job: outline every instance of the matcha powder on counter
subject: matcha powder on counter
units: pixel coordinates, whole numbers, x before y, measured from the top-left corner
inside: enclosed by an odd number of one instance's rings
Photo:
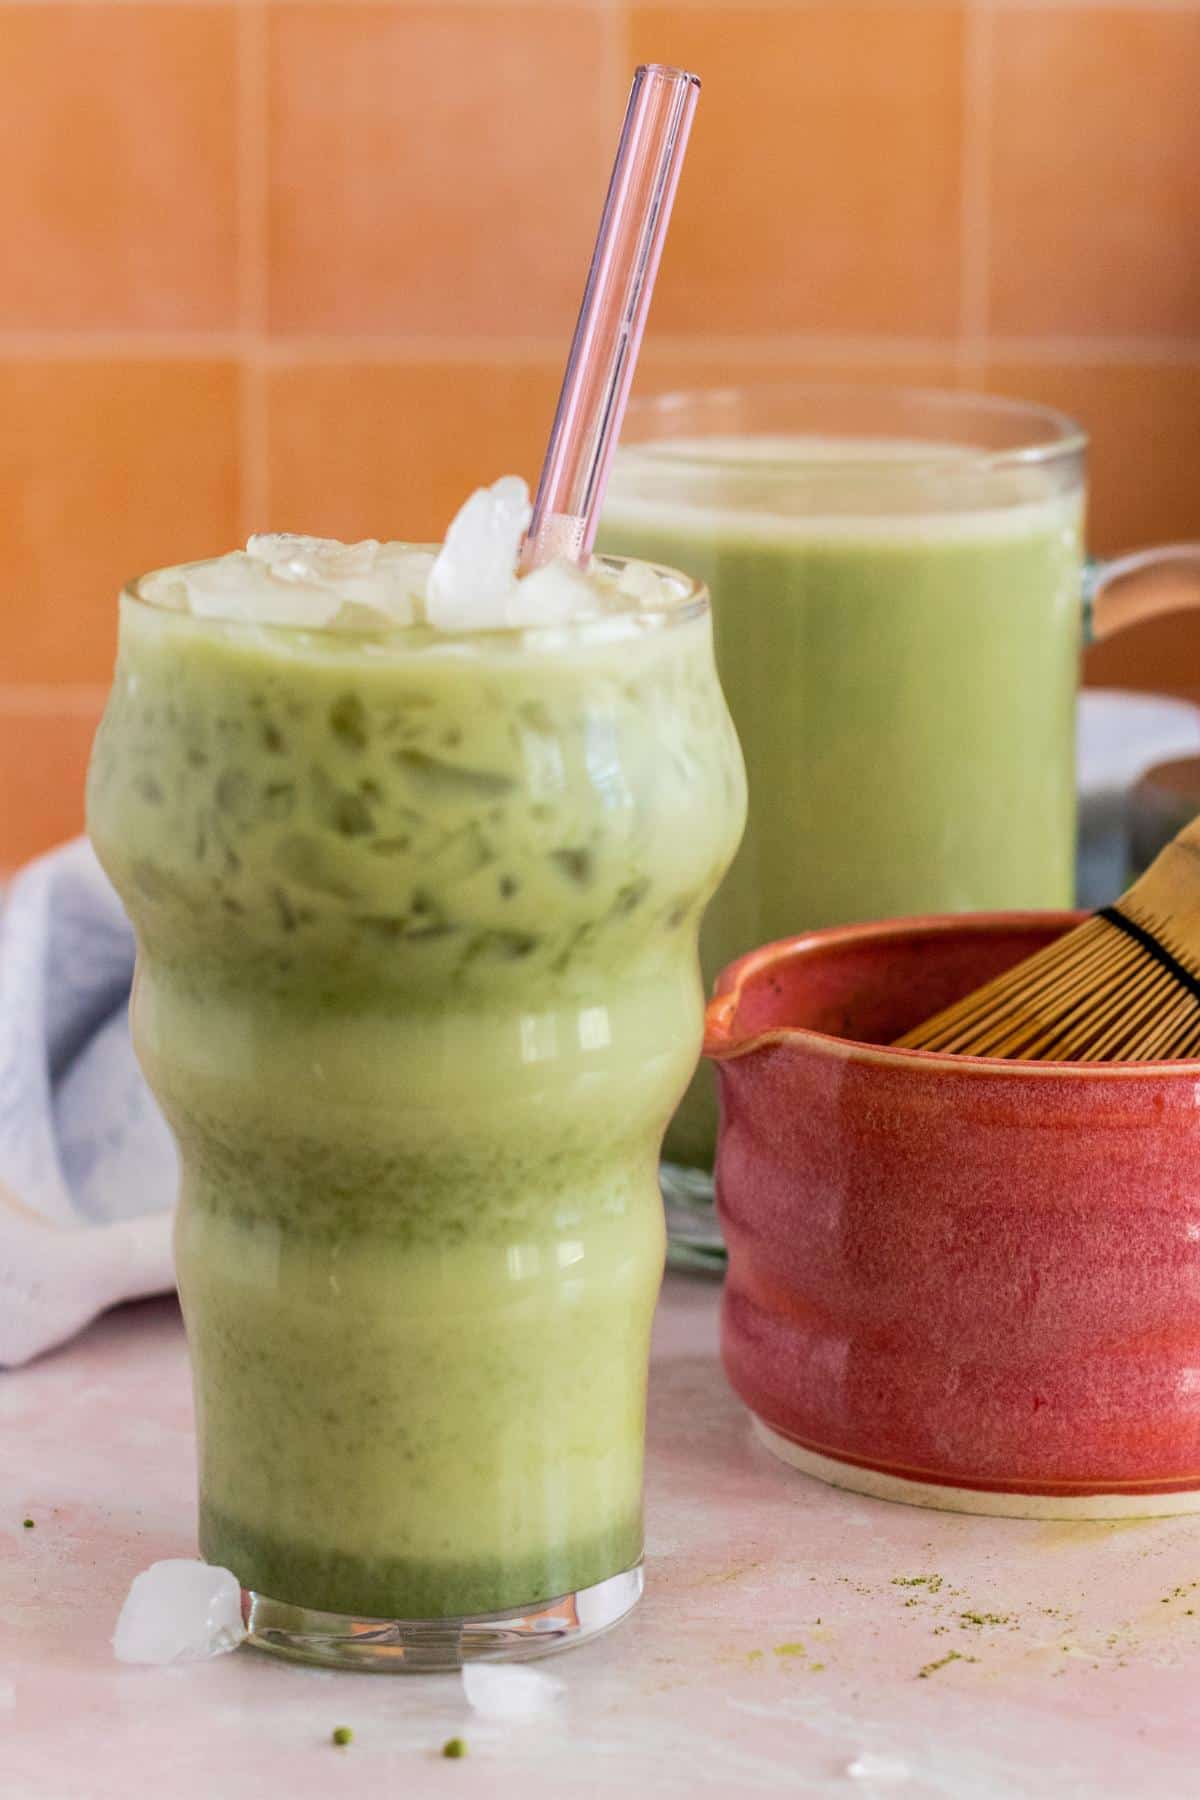
[[[960,1652],[951,1650],[948,1654],[937,1660],[930,1662],[917,1671],[917,1679],[929,1679],[938,1671],[956,1662],[975,1663],[980,1659],[973,1656],[965,1656]]]

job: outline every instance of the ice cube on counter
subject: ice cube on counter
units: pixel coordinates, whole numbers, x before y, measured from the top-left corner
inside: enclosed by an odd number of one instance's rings
[[[156,1562],[134,1578],[120,1613],[112,1639],[115,1658],[128,1663],[160,1665],[207,1659],[236,1649],[246,1635],[241,1612],[241,1588],[231,1571],[195,1560],[169,1559]]]
[[[891,1785],[908,1782],[912,1777],[912,1772],[906,1760],[901,1756],[884,1752],[861,1751],[846,1767],[845,1773],[849,1778],[874,1784]]]
[[[521,1666],[487,1662],[474,1662],[463,1665],[462,1682],[467,1702],[481,1715],[495,1719],[529,1717],[552,1708],[565,1695],[565,1685],[562,1680],[538,1670]]]
[[[520,477],[506,476],[470,495],[447,529],[445,539],[429,573],[426,591],[426,616],[429,624],[442,631],[502,629],[508,622],[507,610],[517,584],[516,565],[521,544],[532,515],[527,485]]]

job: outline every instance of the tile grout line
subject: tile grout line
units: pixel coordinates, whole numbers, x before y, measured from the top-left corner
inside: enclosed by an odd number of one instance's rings
[[[0,715],[11,716],[50,711],[60,714],[89,718],[103,706],[109,691],[105,684],[79,682],[59,684],[43,681],[0,682]]]
[[[1200,0],[994,0],[1002,10],[1033,12],[1103,11],[1192,12],[1200,10]],[[438,5],[448,10],[541,11],[560,6],[569,10],[599,12],[620,7],[620,0],[435,0]],[[50,9],[63,4],[88,7],[218,8],[240,10],[249,0],[0,0],[0,10],[34,5]],[[833,10],[845,0],[680,0],[685,11],[756,11]],[[875,0],[879,4],[895,10],[947,10],[956,0]],[[330,0],[266,0],[267,4],[303,8],[329,7]],[[365,10],[387,10],[395,7],[399,0],[346,0]]]
[[[30,361],[165,360],[230,361],[249,353],[251,339],[239,330],[160,331],[134,328],[116,331],[79,329],[56,331],[0,329],[0,358],[24,358]]]
[[[82,331],[44,332],[0,329],[0,360],[55,361],[255,361],[263,371],[282,366],[347,363],[414,364],[437,362],[507,366],[562,361],[563,336],[494,339],[485,337],[376,336],[352,334],[269,336],[253,331],[204,332]],[[678,359],[718,363],[857,362],[867,368],[892,362],[954,357],[960,346],[959,337],[933,338],[815,334],[727,335],[657,335],[647,339],[648,362]],[[1200,338],[1008,336],[990,335],[985,342],[989,361],[1045,361],[1077,366],[1195,366],[1200,363]]]
[[[245,0],[239,9],[237,25],[238,131],[239,302],[238,495],[240,536],[265,528],[269,503],[268,429],[265,363],[268,317],[268,142],[267,15],[263,0]]]
[[[970,0],[964,19],[963,66],[963,120],[959,318],[959,330],[956,360],[959,386],[975,385],[983,379],[988,347],[991,228],[990,160],[992,144],[992,107],[994,76],[994,33],[991,0]]]
[[[514,11],[543,12],[556,9],[600,13],[619,10],[622,0],[431,0],[446,11]],[[237,11],[249,0],[0,0],[0,11],[15,7],[68,5],[89,7],[218,8]],[[760,11],[831,10],[843,4],[845,0],[682,0],[686,10]],[[1200,4],[1200,0],[1009,0],[1010,4],[1034,8],[1064,6],[1084,6],[1184,9]],[[915,6],[943,10],[956,0],[875,0],[895,10],[909,10]],[[266,4],[301,9],[329,8],[332,0],[265,0]],[[393,10],[404,0],[344,0],[362,10]]]
[[[239,535],[243,541],[254,532],[270,529],[269,516],[270,499],[269,438],[266,368],[253,349],[239,367]]]
[[[993,0],[998,10],[1013,12],[1128,11],[1149,13],[1162,12],[1188,12],[1200,10],[1200,0]]]
[[[619,118],[625,105],[634,70],[633,53],[633,37],[632,0],[613,0],[613,22],[610,84],[615,91],[614,104]]]

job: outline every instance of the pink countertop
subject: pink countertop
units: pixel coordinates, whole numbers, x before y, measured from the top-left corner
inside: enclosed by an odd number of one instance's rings
[[[185,1347],[175,1304],[155,1301],[110,1315],[74,1345],[0,1382],[0,1800],[124,1800],[165,1791],[175,1800],[365,1796],[673,1796],[830,1795],[991,1800],[993,1796],[1184,1797],[1200,1790],[1200,1518],[1099,1525],[1029,1523],[929,1513],[841,1494],[786,1469],[757,1446],[716,1365],[716,1286],[674,1275],[660,1307],[651,1395],[647,1593],[637,1615],[607,1638],[541,1665],[566,1681],[566,1705],[532,1722],[482,1722],[466,1708],[457,1677],[375,1678],[291,1668],[248,1651],[177,1670],[130,1669],[114,1662],[107,1640],[130,1577],[155,1558],[194,1555],[193,1446]],[[455,1733],[467,1738],[468,1757],[446,1762],[439,1746]],[[352,1726],[354,1743],[334,1750],[328,1736],[335,1725]]]

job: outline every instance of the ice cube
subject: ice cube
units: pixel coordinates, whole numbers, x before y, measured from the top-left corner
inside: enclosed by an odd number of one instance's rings
[[[425,591],[433,559],[432,553],[397,544],[380,545],[369,569],[358,572],[340,573],[331,579],[340,598],[348,604],[370,608],[384,615],[391,626],[408,625],[423,613]]]
[[[846,1767],[846,1775],[853,1779],[888,1785],[901,1783],[911,1779],[911,1770],[904,1758],[894,1754],[862,1751]]]
[[[180,573],[186,589],[189,609],[196,617],[247,623],[281,625],[320,630],[331,622],[341,601],[335,591],[315,584],[306,585],[296,580],[277,580],[262,559],[238,552],[207,562],[184,566]]]
[[[564,559],[556,558],[517,581],[508,600],[506,622],[512,627],[535,628],[559,626],[583,617],[594,616],[603,608],[595,585],[578,566]]]
[[[288,533],[252,534],[247,544],[247,554],[267,566],[278,579],[305,583],[332,584],[342,577],[352,577],[371,573],[381,546],[376,540],[370,539],[348,544],[338,540]]]
[[[172,577],[183,582],[188,610],[202,618],[307,629],[379,630],[412,623],[419,607],[432,556],[401,546],[382,546],[372,539],[353,544],[293,534],[260,534],[250,538],[247,551],[184,567]]]
[[[449,525],[444,543],[430,570],[426,591],[426,613],[429,623],[441,631],[460,631],[500,628],[507,623],[506,609],[516,582],[516,559],[532,513],[527,486],[521,478],[506,475],[488,487],[475,490]]]
[[[621,571],[616,584],[618,593],[624,597],[633,600],[644,609],[661,610],[669,606],[672,596],[666,581],[652,568],[646,564],[637,562],[628,562]]]
[[[235,1649],[246,1635],[241,1613],[241,1591],[237,1578],[228,1570],[185,1558],[158,1561],[134,1578],[120,1613],[112,1639],[115,1657],[122,1662],[162,1665],[209,1658]]]
[[[186,613],[189,609],[187,588],[179,570],[170,569],[155,572],[141,578],[137,585],[138,591],[143,599],[157,607]]]
[[[376,634],[413,622],[414,612],[410,601],[402,611],[353,600],[343,600],[328,626],[333,631],[354,634]]]
[[[471,1662],[462,1667],[462,1682],[467,1701],[479,1714],[496,1719],[529,1717],[552,1708],[566,1692],[563,1680],[531,1668],[487,1662]]]

